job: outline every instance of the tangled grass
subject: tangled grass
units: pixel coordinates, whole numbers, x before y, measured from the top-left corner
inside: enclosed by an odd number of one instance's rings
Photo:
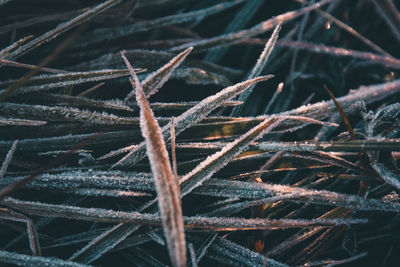
[[[399,260],[399,159],[400,93],[399,67],[400,14],[397,1],[292,0],[274,1],[253,0],[197,1],[165,0],[133,1],[58,1],[0,0],[0,41],[0,148],[2,159],[0,174],[0,263],[8,265],[31,266],[120,266],[130,265],[148,266],[334,266],[338,265],[395,266]]]

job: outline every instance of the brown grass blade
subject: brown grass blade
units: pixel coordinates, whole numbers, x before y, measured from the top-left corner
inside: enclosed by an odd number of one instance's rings
[[[172,171],[165,143],[163,139],[161,128],[156,120],[144,93],[139,80],[136,74],[125,56],[121,53],[123,58],[131,72],[134,82],[131,81],[132,85],[136,87],[136,100],[140,107],[140,116],[141,130],[146,143],[147,153],[150,163],[156,186],[159,207],[162,219],[164,232],[168,246],[170,258],[172,262],[173,266],[186,266],[186,244],[185,240],[180,197],[177,186],[175,177]]]

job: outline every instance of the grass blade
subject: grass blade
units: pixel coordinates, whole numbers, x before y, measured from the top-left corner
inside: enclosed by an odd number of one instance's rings
[[[78,25],[96,15],[100,13],[121,2],[120,0],[108,0],[90,9],[84,13],[66,22],[59,25],[54,29],[49,31],[37,38],[21,46],[12,52],[7,56],[7,59],[13,60],[27,53],[41,45],[52,40],[57,37],[57,36]]]
[[[193,49],[194,48],[190,47],[185,50],[172,59],[166,64],[161,68],[147,76],[145,80],[143,80],[142,85],[143,90],[146,96],[148,97],[156,93],[157,93],[158,89],[162,87],[169,78],[171,74],[184,60]],[[135,90],[133,90],[125,97],[125,101],[129,101],[135,94]]]
[[[13,253],[15,252],[8,252],[0,249],[0,262],[11,264],[19,266],[44,266],[77,267],[89,267],[86,265],[54,258],[42,257],[31,256],[23,254]]]
[[[275,28],[272,34],[259,57],[256,64],[251,71],[247,76],[247,79],[250,79],[260,75],[265,66],[278,38],[279,33],[281,28],[281,24],[278,24]],[[246,102],[247,99],[251,93],[253,88],[253,86],[239,95],[238,100],[241,101]],[[242,110],[242,106],[239,106],[234,108],[231,114],[233,116],[237,116],[240,112]]]
[[[2,166],[0,170],[0,181],[3,178],[5,173],[6,173],[8,166],[10,163],[12,159],[14,153],[17,147],[19,141],[17,140],[15,141],[14,141],[2,164]]]
[[[163,227],[169,251],[170,258],[174,266],[186,266],[186,246],[182,216],[182,211],[180,197],[175,177],[172,171],[166,146],[162,135],[162,131],[156,120],[144,93],[140,82],[126,57],[121,53],[123,58],[131,72],[136,89],[136,100],[140,107],[140,121],[142,134],[145,139],[147,152],[155,182],[158,198],[159,207],[163,223]],[[189,53],[191,49],[186,52]]]
[[[233,142],[224,147],[222,150],[210,156],[189,173],[182,177],[180,181],[182,194],[184,196],[190,193],[194,189],[202,184],[206,180],[210,178],[216,172],[225,166],[235,157],[240,153],[247,147],[249,143],[259,138],[264,134],[272,129],[280,123],[283,119],[271,118],[272,119],[267,119],[261,123]]]

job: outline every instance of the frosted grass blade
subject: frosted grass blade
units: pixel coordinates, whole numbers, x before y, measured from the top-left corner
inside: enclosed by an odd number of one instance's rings
[[[168,80],[170,78],[171,74],[184,60],[193,49],[191,46],[184,51],[177,55],[161,68],[147,76],[145,80],[142,81],[142,87],[145,94],[148,97],[156,93],[157,93],[158,89],[162,87]],[[135,90],[132,90],[125,98],[125,102],[130,100],[135,94]]]
[[[279,33],[281,28],[281,24],[278,24],[275,28],[272,34],[259,57],[256,64],[251,71],[247,76],[247,79],[250,79],[260,75],[265,66],[278,38]],[[254,86],[250,87],[250,88],[239,95],[238,100],[241,101],[246,102],[246,101],[251,93]],[[232,110],[231,115],[234,116],[238,116],[238,115],[242,109],[242,106],[237,106]]]
[[[175,176],[172,171],[166,146],[162,135],[162,131],[156,120],[144,93],[141,84],[129,62],[122,52],[121,54],[129,69],[133,78],[136,89],[136,100],[140,108],[140,123],[142,134],[145,140],[147,153],[155,182],[158,199],[158,204],[161,214],[164,232],[168,246],[170,258],[174,266],[186,266],[186,246],[182,216],[182,212],[180,196]]]
[[[1,167],[0,172],[0,181],[3,178],[5,173],[6,173],[8,166],[12,160],[13,155],[17,147],[19,141],[17,140],[15,141],[14,141],[4,160]]]
[[[86,265],[70,261],[63,260],[55,258],[43,257],[31,256],[12,252],[8,252],[0,249],[0,262],[17,265],[18,266],[53,266],[58,267],[56,266],[63,267],[89,267]]]

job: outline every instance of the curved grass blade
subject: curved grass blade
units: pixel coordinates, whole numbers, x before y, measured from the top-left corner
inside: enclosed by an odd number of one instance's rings
[[[388,67],[398,69],[400,68],[400,60],[392,57],[387,56],[383,56],[375,53],[366,52],[338,47],[329,46],[318,44],[310,43],[303,41],[292,41],[280,40],[276,42],[278,47],[287,47],[297,49],[306,50],[314,53],[332,55],[338,57],[348,57],[355,58],[368,61],[372,63],[379,64]]]
[[[175,176],[172,171],[166,146],[162,135],[162,131],[156,120],[144,93],[140,82],[126,57],[121,53],[122,56],[133,76],[136,89],[136,100],[140,108],[140,123],[142,134],[145,140],[147,153],[154,178],[158,197],[158,202],[163,224],[163,227],[169,251],[169,255],[172,262],[173,266],[186,266],[186,246],[182,216],[182,212],[180,196]],[[134,81],[131,80],[132,86]]]

